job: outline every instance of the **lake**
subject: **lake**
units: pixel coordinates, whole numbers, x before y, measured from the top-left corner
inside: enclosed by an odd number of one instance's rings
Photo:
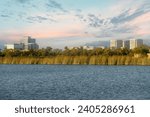
[[[0,65],[0,99],[3,100],[43,100],[101,100],[136,100],[150,100],[150,66],[105,66],[83,65]]]

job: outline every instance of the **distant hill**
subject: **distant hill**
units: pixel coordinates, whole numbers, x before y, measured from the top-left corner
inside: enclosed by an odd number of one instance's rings
[[[95,46],[93,47],[102,46],[109,47],[109,41],[93,41],[95,42],[87,43],[86,42],[85,46]]]

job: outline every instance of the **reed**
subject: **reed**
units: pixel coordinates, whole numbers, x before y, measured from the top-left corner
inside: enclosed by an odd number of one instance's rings
[[[83,65],[150,65],[150,59],[148,57],[134,58],[136,57],[126,56],[70,56],[58,55],[60,56],[44,57],[0,57],[0,64],[60,64],[77,65],[75,64],[80,65],[80,64]]]

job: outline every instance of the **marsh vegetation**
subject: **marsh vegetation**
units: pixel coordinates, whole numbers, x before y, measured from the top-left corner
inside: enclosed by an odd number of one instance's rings
[[[149,53],[149,47],[147,46],[142,46],[142,47],[131,50],[125,48],[123,49],[113,49],[105,48],[107,49],[96,48],[92,50],[87,50],[82,48],[84,47],[69,49],[66,46],[64,50],[48,48],[44,49],[34,50],[27,51],[11,50],[5,50],[1,52],[0,53],[0,64],[66,64],[70,65],[73,64],[96,65],[150,65],[150,60],[147,56],[147,53]],[[139,57],[134,57],[135,53],[136,54],[142,55]]]

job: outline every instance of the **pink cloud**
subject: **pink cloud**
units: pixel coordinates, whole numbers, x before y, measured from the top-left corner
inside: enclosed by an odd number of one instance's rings
[[[74,37],[85,37],[88,35],[84,33],[84,28],[81,24],[77,23],[73,24],[69,23],[68,25],[58,25],[54,26],[48,25],[38,25],[27,27],[23,29],[17,30],[18,29],[3,31],[4,32],[0,34],[0,39],[6,39],[10,41],[10,40],[15,41],[17,41],[24,36],[33,36],[31,37],[39,39],[42,38],[53,38]]]
[[[77,36],[85,36],[81,33],[75,32],[65,32],[61,31],[63,32],[59,31],[47,31],[45,32],[36,32],[31,34],[30,32],[30,34],[34,37],[39,38],[53,38],[64,37]]]
[[[146,13],[138,17],[130,22],[129,21],[129,26],[135,27],[134,32],[135,35],[143,36],[148,35],[150,35],[150,24],[149,26],[150,22],[150,13],[148,13],[150,12]]]
[[[64,37],[79,36],[83,37],[86,36],[84,32],[84,27],[81,23],[77,22],[70,22],[66,23],[61,23],[50,25],[52,24],[44,24],[27,27],[26,30],[25,28],[23,32],[28,35],[30,35],[37,38],[57,38]]]
[[[150,23],[150,12],[146,13],[140,16],[133,20],[132,19],[131,25],[144,25],[146,23]]]

